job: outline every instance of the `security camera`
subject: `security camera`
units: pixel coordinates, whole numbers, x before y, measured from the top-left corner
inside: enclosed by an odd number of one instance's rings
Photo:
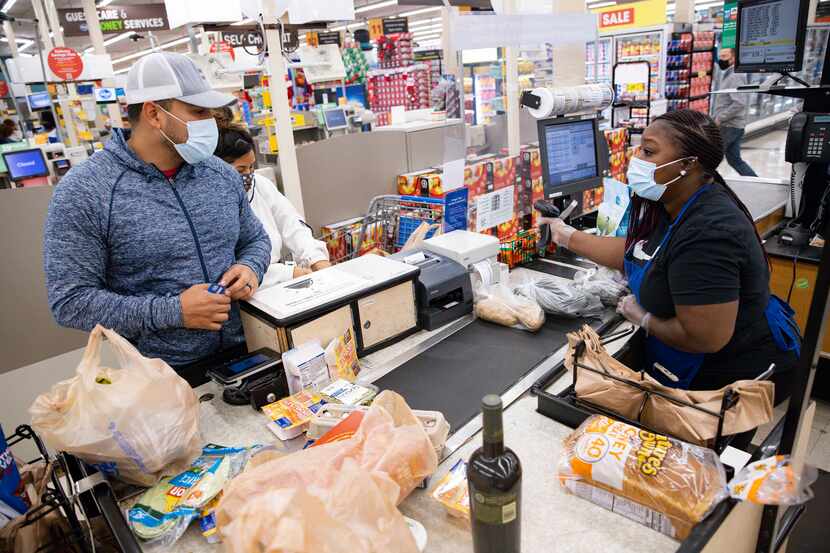
[[[133,33],[129,38],[132,42],[137,42],[140,40],[144,39],[144,36],[137,33]]]

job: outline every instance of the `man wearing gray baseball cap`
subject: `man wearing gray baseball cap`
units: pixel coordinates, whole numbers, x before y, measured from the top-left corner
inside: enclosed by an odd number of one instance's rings
[[[49,303],[56,321],[62,325],[90,331],[97,323],[117,331],[148,357],[160,357],[177,369],[219,351],[245,347],[237,301],[253,296],[270,262],[270,240],[246,199],[240,174],[213,155],[219,134],[210,110],[233,103],[234,97],[213,90],[195,64],[185,55],[157,51],[142,58],[128,72],[126,94],[131,131],[116,129],[104,149],[70,171],[57,185],[49,210],[45,230],[44,257]],[[220,284],[225,290],[211,288],[211,284]]]

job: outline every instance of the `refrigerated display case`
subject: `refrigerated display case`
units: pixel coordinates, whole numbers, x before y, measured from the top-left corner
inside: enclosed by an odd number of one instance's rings
[[[605,38],[601,38],[596,41],[591,41],[586,43],[586,53],[585,57],[586,71],[585,77],[586,83],[611,83],[611,75],[614,59],[613,39],[610,36]]]
[[[465,119],[468,124],[480,125],[489,123],[491,118],[503,109],[504,84],[502,63],[500,61],[493,63],[486,63],[464,65],[465,76],[464,80],[465,100]]]

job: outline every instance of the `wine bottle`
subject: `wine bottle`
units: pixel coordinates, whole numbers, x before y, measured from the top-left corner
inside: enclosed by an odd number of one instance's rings
[[[503,408],[500,396],[488,395],[482,399],[483,431],[483,446],[474,452],[469,461],[467,469],[474,553],[518,553],[521,549],[521,464],[516,454],[504,445],[502,412]]]

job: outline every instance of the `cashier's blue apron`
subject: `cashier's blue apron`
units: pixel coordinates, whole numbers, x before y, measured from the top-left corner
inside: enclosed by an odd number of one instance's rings
[[[705,354],[688,353],[674,348],[664,343],[651,334],[646,338],[645,351],[645,368],[648,373],[666,386],[684,389],[688,389],[703,363]],[[800,331],[793,317],[794,312],[788,304],[771,293],[769,302],[765,310],[765,315],[776,346],[782,351],[795,351],[796,355],[800,355]],[[642,306],[641,293],[642,283],[655,258],[668,242],[673,231],[680,222],[688,209],[710,185],[706,185],[689,198],[682,208],[677,217],[669,226],[660,244],[647,261],[640,265],[635,262],[633,256],[634,245],[625,253],[624,266],[630,289],[638,301]]]

